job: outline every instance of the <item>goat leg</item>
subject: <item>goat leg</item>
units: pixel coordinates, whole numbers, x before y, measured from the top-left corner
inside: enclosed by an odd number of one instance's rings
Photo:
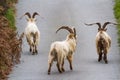
[[[35,55],[35,45],[32,45],[33,49],[32,51],[32,55]]]
[[[64,66],[64,59],[62,62],[62,71],[65,72],[65,70],[63,66]]]
[[[106,64],[108,63],[107,56],[108,55],[104,53],[104,60]]]
[[[32,49],[30,45],[30,52],[32,52]]]
[[[106,64],[108,63],[107,58],[107,49],[105,49],[103,50],[104,56],[103,58]]]
[[[49,66],[48,71],[48,75],[50,75],[52,63],[53,63],[54,57],[52,57],[49,61]]]
[[[72,56],[68,56],[67,58],[70,65],[70,69],[73,70],[72,63]]]
[[[35,44],[35,53],[38,54],[37,47]]]
[[[98,61],[99,63],[102,59],[102,52],[100,52],[99,55]]]
[[[36,45],[33,45],[33,55],[37,54]]]
[[[60,69],[60,65],[57,61],[56,67],[57,66],[59,72],[62,73],[62,70]]]

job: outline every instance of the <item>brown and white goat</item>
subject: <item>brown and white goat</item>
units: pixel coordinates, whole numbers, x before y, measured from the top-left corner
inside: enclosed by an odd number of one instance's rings
[[[67,36],[66,40],[62,41],[57,41],[52,43],[51,46],[48,59],[48,63],[49,65],[48,70],[48,74],[50,74],[51,68],[53,61],[57,61],[56,67],[57,66],[59,72],[61,73],[65,71],[63,65],[64,67],[64,60],[66,57],[70,65],[70,69],[72,70],[73,69],[72,65],[73,55],[75,51],[76,47],[76,32],[75,28],[70,28],[67,26],[63,26],[59,28],[56,32],[56,33],[61,29],[65,29],[69,31],[70,32]]]
[[[105,22],[103,26],[102,27],[100,23],[99,23],[85,24],[89,26],[96,24],[98,25],[98,32],[96,36],[96,47],[98,55],[99,55],[98,59],[99,63],[102,59],[102,55],[104,55],[103,58],[106,64],[108,63],[107,56],[107,54],[111,46],[111,40],[110,36],[106,33],[107,28],[105,27],[109,24],[111,24],[118,25],[115,23],[109,22]]]
[[[21,18],[26,15],[28,16],[27,21],[27,27],[25,29],[24,35],[25,35],[28,43],[30,47],[30,53],[31,51],[34,56],[35,52],[37,55],[38,52],[37,47],[39,43],[40,39],[40,32],[36,24],[36,21],[35,16],[40,14],[36,13],[38,12],[34,12],[32,16],[31,15],[29,12],[26,12]]]

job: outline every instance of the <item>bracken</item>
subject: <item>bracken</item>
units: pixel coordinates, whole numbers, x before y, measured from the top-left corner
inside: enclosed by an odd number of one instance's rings
[[[13,67],[13,65],[20,62],[19,58],[20,60],[21,45],[22,44],[21,40],[17,38],[17,32],[16,34],[15,30],[9,28],[9,23],[8,23],[6,18],[2,16],[0,16],[0,80],[7,80],[7,76],[10,72],[12,67]]]

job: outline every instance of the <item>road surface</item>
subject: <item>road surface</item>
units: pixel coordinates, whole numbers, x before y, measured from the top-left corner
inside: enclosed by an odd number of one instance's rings
[[[29,13],[37,12],[41,15],[40,16],[36,16],[37,20],[37,24],[39,29],[41,33],[41,40],[39,46],[39,54],[37,55],[31,55],[31,53],[29,53],[29,47],[25,39],[24,38],[23,45],[23,50],[21,58],[21,63],[17,65],[13,68],[13,70],[9,76],[9,80],[120,80],[120,55],[118,46],[117,41],[117,32],[116,27],[112,25],[108,25],[108,29],[107,31],[110,36],[111,36],[112,40],[112,45],[110,51],[108,55],[108,64],[103,63],[105,61],[97,62],[97,58],[98,56],[96,52],[95,43],[95,38],[97,31],[98,26],[88,27],[83,24],[86,23],[101,22],[102,24],[107,21],[115,22],[113,11],[114,0],[19,0],[18,4],[16,5],[17,9],[17,12],[16,23],[18,30],[19,34],[21,34],[24,30],[26,26],[26,22],[25,18],[24,18],[20,20],[19,18],[26,12],[31,12]],[[56,64],[53,64],[51,72],[51,76],[47,74],[48,66],[48,54],[50,47],[51,43],[57,40],[63,40],[65,39],[68,32],[62,29],[59,33],[55,34],[55,32],[58,28],[62,26],[63,25],[67,25],[73,27],[75,27],[77,31],[77,37],[78,35],[77,42],[77,48],[74,56],[73,63],[73,71],[70,71],[68,62],[66,60],[64,65],[66,72],[65,72],[61,74],[57,71]]]

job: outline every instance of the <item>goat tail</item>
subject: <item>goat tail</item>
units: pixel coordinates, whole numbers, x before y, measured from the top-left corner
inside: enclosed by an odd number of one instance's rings
[[[33,37],[32,44],[33,45],[38,45],[39,43],[39,37],[40,37],[38,32],[34,32],[36,33],[31,33],[32,37]]]
[[[53,48],[52,52],[51,50],[51,55],[57,57],[57,52],[55,48]]]
[[[54,48],[50,50],[49,54],[49,58],[50,60],[52,56],[53,57],[55,62],[56,60],[57,62],[57,53],[56,48],[55,50]]]

